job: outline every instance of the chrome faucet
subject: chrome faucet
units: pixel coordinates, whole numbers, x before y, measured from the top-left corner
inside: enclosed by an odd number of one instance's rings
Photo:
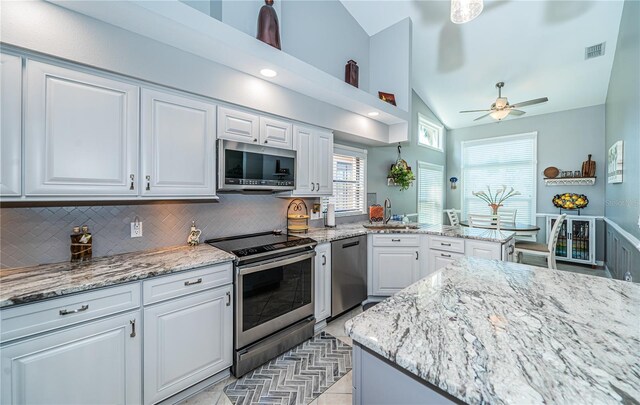
[[[390,221],[391,217],[391,202],[389,198],[386,198],[384,202],[384,215],[383,213],[384,219],[384,224],[386,224]]]

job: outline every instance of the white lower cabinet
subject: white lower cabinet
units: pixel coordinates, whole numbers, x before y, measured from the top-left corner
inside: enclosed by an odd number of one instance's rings
[[[501,260],[502,258],[502,245],[499,243],[490,242],[474,240],[465,240],[465,254],[468,256],[492,260],[490,259]]]
[[[316,246],[315,269],[315,286],[314,290],[315,314],[316,322],[322,321],[331,316],[331,243],[325,243]]]
[[[144,404],[155,403],[167,398],[231,366],[233,349],[232,344],[233,310],[231,305],[232,299],[232,285],[222,287],[194,294],[153,305],[144,308]]]
[[[462,253],[457,253],[453,252],[441,251],[430,249],[428,253],[428,258],[429,268],[431,272],[436,271],[455,261],[460,258],[466,256]]]
[[[418,247],[374,247],[372,267],[373,274],[372,287],[373,295],[378,295],[382,296],[391,295],[405,288],[419,279],[420,269],[419,251]]]
[[[138,404],[142,402],[141,369],[141,333],[135,329],[140,326],[140,311],[133,311],[119,315],[23,340],[2,346],[1,351],[1,363],[2,373],[1,386],[2,404]]]

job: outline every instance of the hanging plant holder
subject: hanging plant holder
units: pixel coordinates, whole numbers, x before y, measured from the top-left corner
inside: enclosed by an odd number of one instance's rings
[[[391,165],[388,175],[387,180],[387,185],[392,186],[399,186],[401,191],[407,190],[413,183],[415,176],[406,161],[401,158],[401,146],[402,145],[398,144],[398,156],[395,163]]]

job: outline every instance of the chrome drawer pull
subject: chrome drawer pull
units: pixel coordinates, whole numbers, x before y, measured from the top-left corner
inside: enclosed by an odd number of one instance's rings
[[[85,311],[89,308],[89,307],[88,303],[87,305],[83,305],[83,306],[77,309],[73,310],[70,311],[65,309],[59,311],[59,314],[63,316],[66,315],[77,313]]]
[[[402,240],[400,239],[392,239],[392,242],[399,242]]]
[[[230,306],[231,304],[231,294],[230,292],[226,292],[227,302],[226,301],[226,306]]]
[[[451,243],[441,243],[441,246],[451,246]]]
[[[134,320],[130,320],[131,330],[130,337],[132,337],[132,338],[136,336],[135,325],[135,318]]]
[[[441,256],[445,257],[449,257],[450,259],[451,255],[449,254],[445,254],[441,253]]]
[[[185,286],[189,286],[198,284],[202,283],[202,278],[199,278],[195,281],[185,281],[184,284]]]

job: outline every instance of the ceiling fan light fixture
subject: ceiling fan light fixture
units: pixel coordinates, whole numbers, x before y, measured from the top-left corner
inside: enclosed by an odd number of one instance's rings
[[[476,18],[482,12],[483,8],[483,0],[451,0],[451,12],[450,17],[452,22],[456,24],[461,24],[466,23]]]
[[[510,111],[511,110],[505,109],[501,109],[503,110],[497,110],[490,113],[490,116],[495,119],[499,121],[505,118],[509,115]]]

